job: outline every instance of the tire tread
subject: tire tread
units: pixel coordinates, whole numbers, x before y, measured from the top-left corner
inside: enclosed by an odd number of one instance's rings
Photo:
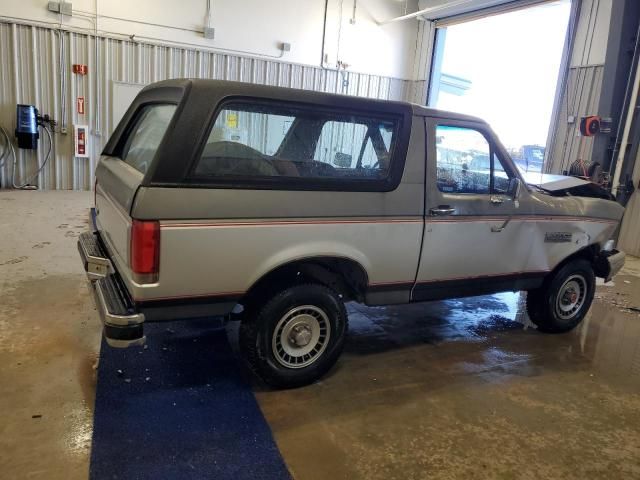
[[[563,333],[571,330],[577,326],[582,320],[588,311],[594,296],[595,286],[595,277],[591,263],[585,259],[577,259],[568,262],[562,266],[545,280],[542,286],[527,293],[526,306],[527,312],[531,320],[538,328],[541,332],[550,333]],[[556,319],[551,301],[556,286],[561,280],[577,270],[582,270],[586,275],[589,290],[587,293],[588,297],[582,311],[570,321],[565,323]]]
[[[333,365],[342,351],[348,327],[348,316],[344,304],[336,292],[324,285],[316,283],[300,283],[281,290],[274,296],[261,305],[257,302],[246,306],[244,317],[240,325],[239,337],[240,349],[251,371],[266,383],[274,387],[291,388],[307,385],[327,372]],[[299,379],[284,378],[275,371],[269,367],[268,356],[267,352],[262,352],[258,345],[260,334],[260,327],[268,323],[269,319],[264,317],[271,311],[276,308],[286,297],[291,295],[292,290],[304,292],[310,290],[316,293],[330,296],[335,299],[339,309],[339,314],[342,318],[344,323],[343,334],[338,338],[336,346],[331,350],[331,360],[323,366],[313,365],[312,373],[307,377],[301,375]]]

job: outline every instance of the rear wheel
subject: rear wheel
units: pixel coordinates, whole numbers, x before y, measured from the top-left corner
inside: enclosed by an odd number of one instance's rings
[[[267,383],[276,387],[290,388],[304,385],[314,382],[327,372],[336,362],[342,350],[347,328],[347,314],[341,298],[332,290],[320,284],[304,284],[286,288],[268,300],[248,307],[244,315],[240,329],[240,347],[252,370]]]
[[[533,323],[537,325],[540,331],[552,333],[559,333],[568,331],[576,327],[582,320],[590,308],[595,292],[595,277],[591,263],[583,259],[579,259],[569,262],[548,278],[540,288],[528,292],[527,299],[527,311]]]

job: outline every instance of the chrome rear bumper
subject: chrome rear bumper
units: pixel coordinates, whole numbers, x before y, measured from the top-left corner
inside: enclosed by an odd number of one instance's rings
[[[93,281],[103,278],[116,272],[109,258],[107,253],[98,240],[97,233],[91,232],[85,232],[79,237],[77,246],[88,278]]]
[[[105,339],[110,346],[121,348],[144,344],[145,340],[143,325],[145,318],[141,312],[136,311],[135,305],[101,243],[97,233],[93,232],[86,232],[81,234],[78,243],[78,248],[89,282],[89,287],[93,294],[97,309],[104,327]]]

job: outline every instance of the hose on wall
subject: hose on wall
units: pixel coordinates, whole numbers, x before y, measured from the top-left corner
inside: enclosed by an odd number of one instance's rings
[[[8,154],[12,154],[13,161],[14,165],[16,156],[14,147],[11,141],[9,136],[4,128],[0,125],[0,132],[4,138],[2,149],[0,152],[0,168],[3,168],[6,163],[7,157],[8,159]]]
[[[40,174],[50,159],[53,147],[53,138],[51,132],[47,126],[41,125],[47,134],[49,142],[49,147],[45,159],[42,164],[33,175],[28,178],[24,183],[19,184],[16,182],[17,162],[17,157],[12,141],[4,128],[0,125],[0,132],[4,138],[4,146],[0,152],[0,168],[3,168],[10,152],[12,159],[12,171],[11,178],[12,186],[16,189],[23,189],[31,186],[31,182]]]

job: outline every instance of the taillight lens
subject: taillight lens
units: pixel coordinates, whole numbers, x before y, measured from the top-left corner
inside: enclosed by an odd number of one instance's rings
[[[158,280],[159,266],[160,236],[160,225],[158,221],[145,221],[133,220],[131,230],[130,259],[130,266],[133,272],[136,276],[136,280],[142,283],[152,283]]]

